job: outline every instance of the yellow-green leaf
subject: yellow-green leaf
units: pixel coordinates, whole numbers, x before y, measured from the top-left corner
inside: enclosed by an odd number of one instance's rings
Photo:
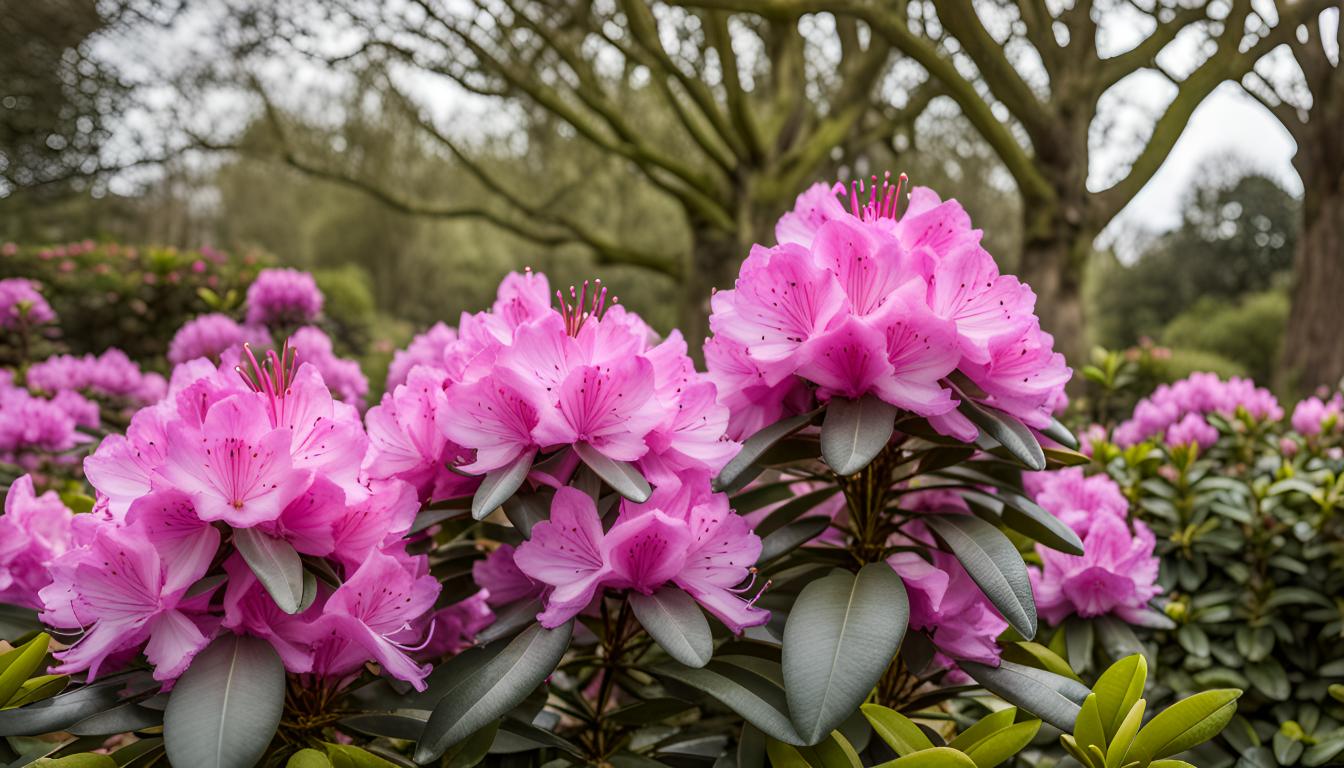
[[[82,753],[58,758],[42,758],[33,763],[38,768],[117,768],[117,763],[109,755],[90,753]]]
[[[1106,768],[1120,768],[1126,764],[1125,760],[1130,750],[1135,736],[1142,724],[1143,715],[1146,708],[1146,701],[1140,698],[1131,708],[1107,747],[1106,762]]]
[[[878,735],[901,757],[920,751],[934,748],[931,742],[916,724],[901,714],[891,709],[873,704],[864,704],[861,708],[863,714]]]
[[[0,704],[7,703],[40,666],[47,652],[50,638],[47,634],[41,633],[24,645],[0,656]]]
[[[15,708],[53,697],[63,691],[70,681],[67,675],[43,675],[29,679],[22,684],[18,690],[1,709]]]
[[[1087,753],[1092,746],[1097,746],[1104,750],[1108,742],[1099,708],[1099,696],[1095,692],[1088,695],[1081,708],[1075,724],[1073,735],[1079,748]]]
[[[986,736],[964,750],[978,768],[993,768],[1021,752],[1039,732],[1040,720],[1030,720],[1011,725]]]
[[[1009,707],[989,714],[961,733],[949,743],[949,747],[968,753],[970,747],[991,734],[1012,725],[1016,717],[1017,707]]]
[[[975,762],[965,754],[949,747],[940,747],[926,750],[881,764],[876,768],[976,768]]]
[[[1157,715],[1140,730],[1133,743],[1129,757],[1142,763],[1178,754],[1211,739],[1223,729],[1236,712],[1236,702],[1242,692],[1234,689],[1219,689],[1199,693],[1177,702]]]
[[[308,748],[299,751],[292,756],[286,764],[286,768],[332,768],[332,764],[326,754],[315,749]]]
[[[1093,689],[1098,698],[1097,705],[1105,736],[1104,745],[1114,736],[1123,720],[1138,699],[1142,696],[1147,676],[1147,660],[1140,654],[1134,654],[1115,663],[1101,675]]]

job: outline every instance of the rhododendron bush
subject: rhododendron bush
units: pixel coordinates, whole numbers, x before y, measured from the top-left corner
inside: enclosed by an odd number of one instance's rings
[[[596,280],[562,290],[531,270],[507,275],[491,308],[427,330],[393,359],[382,400],[366,404],[367,382],[318,327],[324,303],[310,276],[290,270],[261,271],[240,310],[201,314],[183,323],[164,353],[173,366],[167,381],[133,375],[114,351],[97,358],[25,358],[6,378],[23,443],[48,439],[11,485],[0,521],[0,633],[16,646],[0,663],[0,757],[23,764],[41,758],[187,766],[312,765],[834,765],[989,766],[1016,759],[1050,766],[1066,754],[1089,766],[1182,766],[1176,756],[1215,736],[1233,715],[1244,680],[1179,686],[1188,696],[1143,725],[1148,666],[1180,665],[1142,643],[1194,632],[1178,607],[1190,586],[1157,558],[1179,540],[1165,519],[1137,519],[1156,477],[1180,489],[1204,454],[1255,462],[1274,414],[1245,391],[1170,408],[1089,441],[1087,457],[1058,419],[1070,371],[1037,320],[1031,288],[1000,271],[959,203],[876,178],[869,184],[812,187],[778,223],[776,244],[753,247],[734,286],[714,294],[703,372],[679,332],[660,336]],[[89,390],[127,398],[125,417],[105,433],[78,429]],[[11,285],[21,329],[55,321],[36,284]],[[1339,406],[1318,403],[1301,418],[1320,426],[1297,455],[1327,456]],[[53,464],[88,485],[82,506],[51,490]],[[1175,474],[1150,468],[1167,454],[1186,462]],[[40,409],[62,413],[70,429],[51,429]],[[1222,447],[1230,433],[1257,446]]]

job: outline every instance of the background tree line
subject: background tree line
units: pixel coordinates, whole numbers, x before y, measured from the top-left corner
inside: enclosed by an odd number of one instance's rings
[[[1333,331],[1333,296],[1344,290],[1344,161],[1339,150],[1344,77],[1339,75],[1339,0],[1150,2],[1077,1],[1061,7],[1034,0],[928,0],[881,3],[858,0],[734,0],[546,2],[541,0],[277,2],[226,0],[211,5],[219,54],[179,67],[166,87],[204,116],[220,89],[243,94],[245,119],[235,124],[177,118],[133,151],[107,152],[104,123],[137,89],[110,77],[101,89],[79,84],[103,72],[80,63],[126,27],[176,24],[183,7],[157,2],[114,4],[66,0],[36,10],[7,7],[0,14],[4,35],[43,38],[52,55],[6,59],[5,67],[46,74],[59,88],[30,87],[23,127],[10,111],[0,145],[0,234],[13,239],[53,239],[97,233],[165,241],[259,245],[303,266],[354,264],[368,272],[379,307],[419,325],[481,304],[500,273],[529,264],[568,282],[599,271],[618,293],[694,339],[702,334],[709,289],[728,284],[750,243],[771,239],[770,223],[811,181],[897,168],[964,201],[1001,261],[1032,283],[1041,300],[1044,322],[1076,361],[1090,340],[1120,346],[1143,336],[1238,356],[1208,339],[1190,340],[1199,321],[1269,306],[1289,325],[1281,355],[1267,347],[1238,366],[1289,386],[1332,382],[1344,373],[1344,346]],[[1096,239],[1167,158],[1195,108],[1220,84],[1239,81],[1296,136],[1304,198],[1295,202],[1269,178],[1228,172],[1219,157],[1190,196],[1181,227],[1150,244],[1131,265],[1096,250]],[[1097,134],[1118,131],[1106,94],[1131,77],[1156,71],[1173,93],[1120,173],[1095,189]],[[153,180],[126,195],[107,192],[107,173],[165,158]],[[330,92],[297,94],[281,74],[296,62],[337,79]],[[1141,31],[1131,46],[1118,50],[1104,39],[1118,24]],[[468,102],[501,116],[505,131],[474,125]],[[51,150],[51,136],[81,137],[67,151]],[[81,101],[84,91],[101,94],[102,112]],[[1247,295],[1278,291],[1257,305]]]

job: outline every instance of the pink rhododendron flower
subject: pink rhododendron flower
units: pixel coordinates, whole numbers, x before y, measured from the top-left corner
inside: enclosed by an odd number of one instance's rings
[[[486,593],[486,602],[493,608],[540,596],[543,587],[520,570],[515,561],[515,548],[511,545],[503,544],[490,552],[485,559],[473,563],[473,579]]]
[[[24,278],[9,278],[0,280],[0,329],[11,330],[18,328],[21,320],[30,326],[46,324],[56,321],[56,315],[38,289],[38,283]]]
[[[1082,537],[1086,535],[1093,520],[1103,516],[1124,518],[1128,515],[1129,504],[1119,486],[1109,477],[1103,474],[1088,476],[1081,467],[1070,467],[1054,471],[1027,473],[1023,474],[1023,484],[1027,493],[1036,503],[1066,524]]]
[[[250,325],[268,326],[302,325],[313,322],[321,313],[324,299],[311,274],[299,270],[284,268],[262,269],[248,289],[246,297],[246,322]]]
[[[1257,421],[1277,421],[1283,418],[1283,412],[1272,393],[1265,389],[1256,387],[1252,380],[1234,377],[1224,382],[1214,373],[1194,373],[1187,378],[1169,385],[1163,384],[1136,405],[1131,418],[1117,426],[1114,432],[1114,442],[1121,447],[1128,447],[1160,435],[1191,413],[1203,416],[1216,413],[1226,418],[1234,418],[1241,411]]]
[[[847,211],[835,195],[844,188],[816,185],[799,197],[795,209],[780,219],[775,247],[754,246],[732,290],[715,293],[710,324],[715,335],[704,348],[711,378],[719,385],[721,402],[731,408],[730,435],[741,439],[764,425],[811,407],[811,398],[874,396],[927,419],[939,431],[970,442],[979,430],[956,409],[960,398],[975,398],[1041,430],[1049,426],[1071,372],[1034,316],[1034,294],[1013,277],[1001,275],[960,205],[921,187],[913,190],[906,210],[898,215],[900,188],[875,181],[865,202],[855,184]],[[954,391],[944,380],[957,369],[974,384]]]
[[[49,393],[80,392],[108,398],[123,398],[138,407],[152,403],[163,397],[166,392],[166,381],[158,374],[144,372],[119,349],[108,349],[99,356],[85,355],[81,357],[69,355],[52,356],[29,367],[26,376],[27,385],[32,389]]]
[[[1344,397],[1337,393],[1328,400],[1313,396],[1305,399],[1295,405],[1291,418],[1291,424],[1294,430],[1305,437],[1315,437],[1328,430],[1334,431],[1344,427],[1344,419],[1341,419],[1341,414],[1344,410]]]
[[[4,503],[4,514],[0,516],[0,603],[41,608],[37,592],[51,582],[49,565],[71,546],[73,515],[53,490],[36,496],[31,476],[24,475],[14,481],[7,492]]]
[[[91,414],[87,402],[77,395],[56,400],[48,400],[34,396],[24,389],[0,383],[0,460],[27,467],[33,459],[44,455],[59,454],[91,441],[89,436],[78,431],[79,422],[89,423]]]
[[[890,556],[887,561],[903,579],[910,602],[910,628],[927,633],[939,652],[936,662],[943,666],[952,666],[958,658],[997,666],[1000,656],[997,639],[1008,627],[1008,622],[999,614],[955,557],[940,551],[931,551],[932,562],[913,552],[903,552]]]
[[[261,348],[271,347],[272,341],[264,327],[239,324],[226,315],[214,313],[199,316],[184,324],[176,333],[170,343],[167,358],[173,365],[180,365],[196,358],[204,358],[218,363],[222,353],[249,343]]]
[[[547,588],[539,621],[546,627],[560,626],[584,609],[605,588],[631,590],[650,595],[670,583],[684,590],[734,632],[765,623],[770,615],[739,595],[734,589],[747,579],[760,552],[760,542],[743,519],[730,511],[725,496],[709,492],[707,475],[687,475],[681,485],[665,484],[644,505],[624,502],[617,520],[605,533],[591,496],[568,486],[557,491],[549,520],[534,525],[531,539],[518,547],[513,559],[519,571]]]
[[[423,365],[433,368],[445,369],[445,354],[449,346],[457,340],[457,331],[442,322],[438,322],[428,330],[415,336],[409,345],[405,350],[397,350],[389,367],[386,390],[391,391],[406,381],[411,370],[418,365]]]
[[[1124,518],[1110,514],[1102,514],[1092,519],[1083,538],[1085,553],[1079,557],[1058,552],[1038,545],[1037,552],[1042,561],[1042,568],[1029,571],[1039,613],[1048,622],[1057,625],[1071,614],[1087,618],[1104,615],[1114,615],[1131,624],[1142,625],[1150,623],[1148,602],[1163,591],[1156,583],[1160,561],[1154,553],[1155,537],[1142,521],[1134,521],[1132,531]]]
[[[439,421],[448,410],[448,402],[444,390],[444,373],[427,366],[415,366],[404,383],[385,393],[380,404],[369,409],[365,418],[372,449],[366,457],[365,469],[370,477],[379,479],[398,478],[411,483],[425,500],[448,498],[472,493],[480,482],[450,471],[449,466],[461,463],[464,450],[448,439],[440,428]],[[472,399],[458,402],[458,408],[471,407]]]
[[[661,341],[639,317],[610,301],[600,283],[583,285],[553,309],[546,277],[530,271],[505,277],[491,311],[463,316],[454,339],[444,331],[424,338],[424,347],[445,343],[441,351],[423,353],[437,361],[423,367],[438,374],[445,397],[429,403],[448,443],[461,449],[449,458],[460,471],[478,476],[540,454],[550,454],[570,446],[585,445],[609,459],[635,463],[653,481],[688,470],[718,472],[738,448],[724,437],[730,412],[719,403],[713,383],[694,369],[681,336],[675,332]],[[579,462],[575,459],[550,466],[551,475],[540,469],[531,476],[534,483],[564,484]]]
[[[290,337],[289,344],[294,351],[298,360],[312,364],[318,371],[327,387],[343,401],[362,410],[368,391],[368,382],[357,361],[341,358],[334,353],[331,339],[320,329],[309,325],[296,330]]]
[[[1188,413],[1179,421],[1167,429],[1165,435],[1165,441],[1168,446],[1173,447],[1185,445],[1194,445],[1204,451],[1216,443],[1219,435],[1217,429],[1208,423],[1202,415],[1195,413]]]

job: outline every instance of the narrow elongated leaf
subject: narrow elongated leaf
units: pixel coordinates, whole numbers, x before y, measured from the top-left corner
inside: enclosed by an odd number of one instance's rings
[[[891,709],[873,704],[864,704],[861,708],[863,714],[880,738],[900,756],[905,756],[923,750],[932,749],[933,745],[925,733],[913,722],[901,714]]]
[[[1041,431],[1041,434],[1067,448],[1077,451],[1080,447],[1080,443],[1077,437],[1061,422],[1056,418],[1052,417],[1050,425],[1045,429]]]
[[[980,405],[967,398],[962,398],[959,410],[985,434],[992,438],[1029,469],[1040,471],[1046,469],[1045,455],[1039,443],[1029,429],[1015,418],[999,410]]]
[[[43,632],[23,645],[0,656],[0,706],[4,706],[19,691],[22,686],[38,669],[46,655],[51,637]]]
[[[42,625],[35,610],[18,606],[0,604],[0,639],[11,640],[16,639],[33,631],[41,629]]]
[[[799,431],[809,424],[815,415],[815,411],[781,420],[763,428],[744,441],[738,454],[727,463],[714,482],[714,489],[720,491],[732,486],[739,476],[760,459],[762,455],[782,439]]]
[[[365,734],[412,741],[419,740],[430,713],[424,710],[407,709],[393,712],[368,712],[350,716],[340,720],[341,724],[351,729]]]
[[[525,481],[536,454],[535,449],[523,453],[507,465],[491,471],[485,475],[480,486],[473,497],[471,511],[474,519],[482,520],[515,494]]]
[[[653,491],[641,472],[632,463],[610,459],[588,443],[576,443],[574,447],[577,454],[586,465],[609,486],[622,496],[636,503],[646,502]]]
[[[1060,729],[1068,733],[1072,733],[1082,703],[1091,692],[1083,685],[1073,680],[1049,672],[1004,661],[997,667],[964,660],[957,663],[965,672],[988,690]]]
[[[68,676],[62,675],[43,675],[30,679],[22,684],[20,688],[8,702],[7,707],[18,707],[48,699],[63,692],[70,682]]]
[[[270,644],[260,639],[228,633],[220,637],[195,657],[187,671],[177,680],[163,715],[165,747],[171,764],[195,768],[249,768],[259,761],[274,736],[282,714],[286,679],[283,663]]]
[[[79,688],[75,690],[25,707],[0,711],[0,737],[12,736],[37,735],[63,730],[78,721],[116,705],[120,698],[120,693],[127,683],[124,679],[110,679]]]
[[[1018,710],[1014,707],[1009,707],[1004,709],[992,712],[958,734],[948,745],[966,753],[970,747],[991,734],[1013,724]]]
[[[909,605],[902,580],[887,564],[880,562],[867,565],[856,575],[840,572],[806,585],[792,608],[785,627],[782,646],[782,665],[789,710],[795,729],[807,744],[819,742],[859,707],[886,670],[900,646],[909,618]]]
[[[1119,768],[1127,764],[1127,758],[1134,738],[1142,724],[1143,716],[1146,709],[1146,701],[1141,699],[1135,702],[1110,741],[1106,757],[1106,768]]]
[[[1236,704],[1241,692],[1234,689],[1218,689],[1195,694],[1172,705],[1157,714],[1136,736],[1127,759],[1143,762],[1172,756],[1210,740],[1220,732],[1236,713]]]
[[[753,726],[773,739],[794,745],[801,745],[803,741],[790,721],[786,696],[782,688],[770,679],[722,658],[714,658],[704,668],[696,669],[673,663],[658,664],[651,671],[659,676],[681,683],[705,694],[737,713]]]
[[[761,553],[757,562],[763,564],[775,559],[805,544],[823,533],[831,525],[828,518],[821,516],[803,519],[789,524],[763,538]]]
[[[1037,719],[1009,725],[988,735],[963,750],[974,762],[977,768],[994,768],[1019,753],[1029,744],[1039,731],[1041,723]]]
[[[675,660],[690,667],[703,667],[711,658],[713,651],[713,640],[709,624],[695,600],[679,588],[669,585],[649,596],[634,591],[629,597],[630,605],[640,623],[653,639]]]
[[[968,755],[949,747],[937,747],[881,764],[878,768],[977,768],[976,764]]]
[[[1003,533],[993,526],[971,515],[933,514],[920,517],[949,547],[987,597],[1016,631],[1028,640],[1034,637],[1037,629],[1037,613],[1026,565],[1017,549]]]
[[[532,527],[537,523],[549,518],[549,498],[541,494],[516,494],[503,503],[505,515],[516,529],[520,532],[524,539],[530,539]]]
[[[867,466],[887,445],[893,434],[897,408],[881,400],[873,394],[867,394],[857,400],[836,397],[829,400],[821,429],[820,442],[822,455],[828,466],[838,475],[845,476],[855,474]]]
[[[164,713],[131,702],[127,702],[84,719],[68,728],[69,732],[77,736],[108,736],[135,731],[162,725]]]
[[[536,624],[513,638],[503,650],[463,679],[447,693],[434,709],[416,749],[415,761],[422,764],[437,760],[449,749],[519,704],[554,671],[569,644],[573,628],[573,621],[550,631]]]
[[[1143,655],[1135,654],[1114,663],[1099,677],[1093,689],[1097,697],[1098,709],[1106,740],[1113,738],[1130,710],[1143,694],[1147,675],[1147,662]]]
[[[298,554],[288,542],[268,535],[256,528],[234,530],[234,543],[253,572],[281,610],[289,614],[298,613],[304,601],[305,584],[303,564]]]

